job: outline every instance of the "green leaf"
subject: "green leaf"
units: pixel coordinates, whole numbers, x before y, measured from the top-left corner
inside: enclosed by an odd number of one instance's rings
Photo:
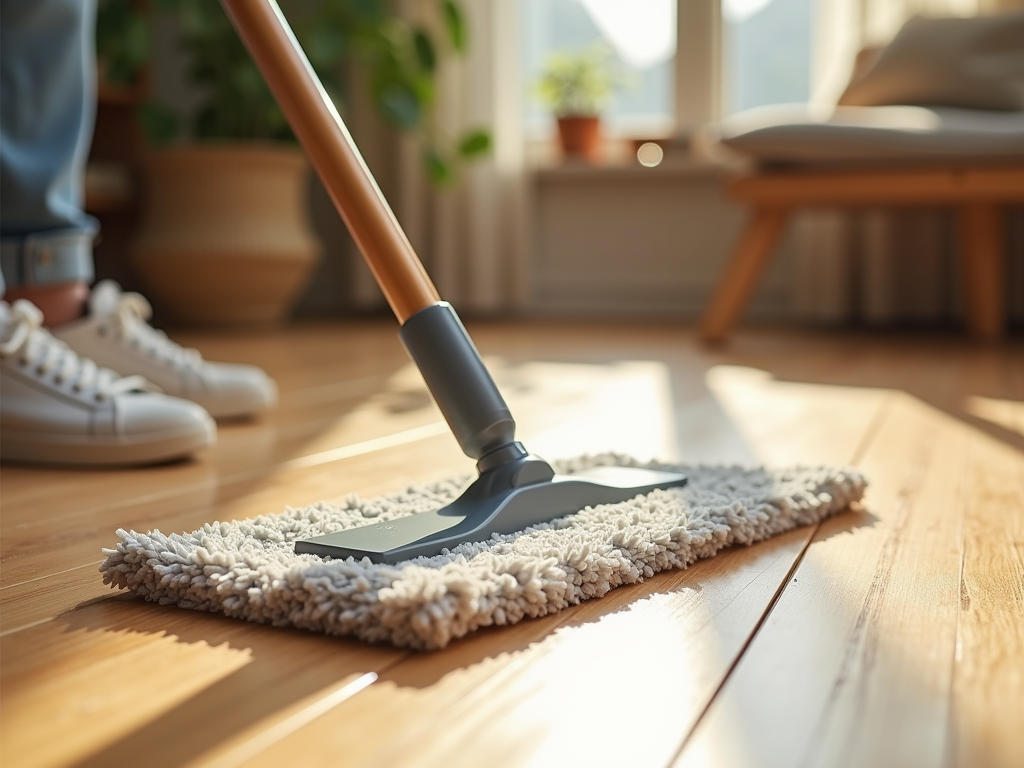
[[[177,12],[177,16],[185,33],[192,36],[196,39],[208,38],[214,25],[207,10],[201,5],[195,2],[187,0],[183,0]]]
[[[239,61],[231,73],[230,83],[239,95],[258,100],[264,95],[265,85],[261,75],[252,60]]]
[[[388,10],[385,4],[382,0],[348,0],[348,2],[343,4],[356,20],[364,24],[373,24],[378,22],[388,14]]]
[[[143,18],[136,16],[131,19],[124,31],[123,41],[125,54],[130,60],[131,64],[137,67],[141,67],[149,56],[151,47],[149,26]]]
[[[311,30],[309,34],[303,42],[303,46],[312,64],[316,67],[334,67],[345,55],[347,51],[347,42],[343,34],[337,29],[327,25],[318,25]]]
[[[422,76],[414,76],[410,79],[405,81],[408,87],[412,89],[419,103],[421,112],[425,111],[427,107],[434,102],[436,88],[433,79],[428,75]]]
[[[142,105],[138,111],[138,119],[145,134],[154,145],[161,145],[170,142],[178,135],[180,128],[180,121],[177,115],[167,107],[151,102]]]
[[[560,51],[550,56],[537,86],[537,93],[558,116],[599,114],[621,81],[614,64],[611,49],[602,43],[577,51]]]
[[[482,129],[478,129],[469,132],[463,137],[458,146],[458,152],[461,157],[467,159],[473,159],[488,153],[491,150],[492,144],[491,134],[487,131]]]
[[[453,49],[460,53],[464,53],[467,45],[467,35],[465,19],[460,6],[453,0],[443,0],[442,7],[442,12],[444,20]]]
[[[419,124],[422,112],[420,102],[414,90],[405,83],[394,81],[381,86],[377,92],[377,104],[386,118],[399,127],[405,129],[413,129]]]
[[[433,43],[427,33],[421,29],[416,29],[413,35],[413,42],[417,59],[421,68],[427,72],[433,72],[436,68],[437,58]]]
[[[101,64],[101,73],[106,83],[113,85],[128,85],[134,82],[149,57],[151,49],[150,29],[148,20],[137,7],[126,0],[106,0],[97,7],[95,34],[97,59]]]
[[[454,173],[449,163],[433,148],[427,148],[424,152],[423,157],[424,163],[429,177],[434,184],[442,187],[450,185],[454,180]]]

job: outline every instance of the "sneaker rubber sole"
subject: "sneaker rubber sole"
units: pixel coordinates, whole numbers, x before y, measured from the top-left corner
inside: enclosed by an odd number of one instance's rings
[[[0,433],[0,460],[50,464],[90,466],[102,466],[155,464],[185,457],[214,444],[216,440],[216,428],[212,421],[206,424],[197,424],[189,427],[127,436],[87,436],[12,429],[5,426]]]

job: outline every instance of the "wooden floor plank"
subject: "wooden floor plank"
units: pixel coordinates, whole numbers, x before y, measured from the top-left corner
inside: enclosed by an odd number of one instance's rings
[[[949,763],[949,725],[960,590],[957,578],[965,510],[977,487],[968,472],[970,446],[990,438],[915,399],[903,396],[865,457],[864,466],[874,482],[864,505],[870,517],[864,527],[843,536],[833,529],[838,521],[824,524],[760,632],[687,743],[674,766],[904,765],[943,766]],[[1011,601],[1005,608],[1003,634],[1020,603]],[[998,445],[1007,460],[1020,464],[1020,455],[1010,447]],[[1020,503],[1021,488],[1006,492]]]
[[[971,492],[966,499],[962,568],[959,577],[959,618],[952,697],[950,764],[962,768],[981,766],[988,768],[1013,768],[1024,764],[1024,740],[1021,729],[1024,718],[1024,458],[991,439],[971,441],[968,474]]]
[[[399,650],[358,644],[297,631],[254,627],[220,617],[152,606],[133,600],[104,600],[0,641],[3,671],[0,719],[3,723],[0,763],[11,766],[114,765],[128,755],[146,755],[146,765],[173,766],[240,733],[254,734],[253,728],[268,718],[279,719],[314,698],[328,695],[355,679],[388,666],[404,654]]]

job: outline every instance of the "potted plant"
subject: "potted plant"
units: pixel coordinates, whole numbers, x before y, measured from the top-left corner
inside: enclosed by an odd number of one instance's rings
[[[163,105],[149,103],[139,112],[153,147],[144,163],[145,207],[131,252],[132,267],[155,304],[177,322],[216,324],[272,322],[282,319],[305,285],[321,251],[308,219],[305,196],[308,165],[280,110],[219,3],[209,0],[154,0],[151,13],[171,16],[180,28],[180,38],[188,64],[187,77],[201,99],[190,120]],[[278,0],[326,88],[344,109],[344,71],[355,64],[367,77],[375,106],[391,124],[402,130],[425,133],[426,117],[434,98],[434,74],[441,46],[428,30],[405,23],[386,0]],[[427,142],[424,158],[431,178],[442,184],[452,179],[457,158],[470,158],[489,150],[489,134],[474,130],[448,148]],[[445,49],[456,54],[465,49],[465,24],[458,5],[450,0],[436,3]],[[139,10],[134,0],[104,0],[100,9],[112,3]]]
[[[617,79],[608,48],[604,46],[595,46],[576,52],[557,52],[550,57],[538,83],[538,94],[556,116],[561,149],[566,157],[580,157],[593,163],[599,159],[601,142],[600,115],[616,87]]]

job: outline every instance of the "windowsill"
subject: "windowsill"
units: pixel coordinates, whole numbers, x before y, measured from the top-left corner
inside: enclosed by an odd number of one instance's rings
[[[698,141],[691,142],[681,137],[653,139],[664,148],[664,158],[658,165],[650,167],[640,164],[636,155],[637,136],[613,137],[605,135],[602,141],[599,155],[602,159],[596,163],[589,163],[580,158],[563,158],[557,137],[531,137],[525,144],[526,165],[532,175],[545,178],[609,177],[637,178],[645,175],[654,178],[667,176],[708,176],[741,175],[750,171],[750,163],[736,155],[720,152],[713,152]]]
[[[526,165],[531,168],[547,168],[563,164],[558,137],[553,134],[542,137],[536,136],[527,138],[525,145]],[[637,136],[611,136],[604,134],[601,140],[600,154],[603,159],[600,166],[624,166],[636,163],[633,146]],[[669,150],[678,156],[687,153],[680,146]],[[673,140],[668,134],[658,140],[671,143]]]
[[[736,168],[723,162],[686,156],[675,158],[669,156],[658,166],[646,167],[635,160],[614,162],[596,165],[573,159],[536,164],[530,168],[531,175],[543,180],[552,180],[589,178],[614,179],[612,178],[635,179],[643,178],[660,179],[668,177],[702,177],[725,176],[735,174]]]

